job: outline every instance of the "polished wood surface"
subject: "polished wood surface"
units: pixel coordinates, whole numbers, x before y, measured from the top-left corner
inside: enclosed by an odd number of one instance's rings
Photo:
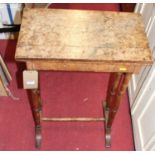
[[[17,46],[16,54],[15,56],[17,60],[35,59],[66,60],[82,60],[97,61],[113,63],[114,62],[118,62],[131,63],[131,62],[144,64],[150,64],[152,61],[151,53],[148,47],[148,42],[146,36],[144,32],[144,28],[142,19],[141,15],[134,13],[125,13],[101,11],[90,11],[74,10],[52,9],[25,9],[24,11],[20,33]]]

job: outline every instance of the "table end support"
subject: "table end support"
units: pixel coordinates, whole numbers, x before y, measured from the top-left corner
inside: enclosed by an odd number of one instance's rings
[[[109,148],[110,146],[111,148],[111,128],[108,128],[107,125],[109,113],[109,108],[105,105],[107,105],[106,102],[105,100],[103,103],[103,110],[105,117],[104,115],[105,119],[105,124],[104,122],[105,126],[104,129],[105,127],[105,147]]]

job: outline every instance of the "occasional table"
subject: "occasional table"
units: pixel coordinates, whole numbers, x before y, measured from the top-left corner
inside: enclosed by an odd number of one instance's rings
[[[25,62],[27,67],[27,71],[34,71],[39,72],[40,70],[63,71],[97,72],[111,72],[111,77],[109,81],[109,85],[106,99],[103,105],[104,117],[99,118],[89,117],[49,117],[51,118],[43,117],[41,100],[39,87],[29,90],[32,96],[33,102],[30,102],[35,122],[36,144],[37,148],[41,147],[41,121],[53,121],[57,122],[62,121],[103,121],[105,126],[105,143],[106,147],[111,147],[111,128],[120,104],[122,97],[125,92],[132,74],[139,72],[141,68],[152,64],[152,55],[149,48],[147,38],[144,29],[143,21],[141,15],[134,13],[128,13],[104,11],[64,10],[66,9],[24,9],[21,27],[16,50],[15,57],[16,60]]]

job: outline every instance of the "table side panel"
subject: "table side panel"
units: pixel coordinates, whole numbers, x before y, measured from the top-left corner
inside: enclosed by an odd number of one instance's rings
[[[26,61],[27,67],[27,69],[32,70],[45,70],[62,71],[80,71],[97,72],[123,72],[138,73],[142,65],[134,63],[133,64],[125,63],[110,63],[112,64],[97,62],[88,62],[82,61],[84,62],[78,61],[52,61],[40,60],[38,61],[36,60]]]

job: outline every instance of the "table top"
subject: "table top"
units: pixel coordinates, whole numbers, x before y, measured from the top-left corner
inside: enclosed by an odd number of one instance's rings
[[[128,13],[105,11],[72,10],[58,9],[24,9],[21,27],[16,50],[15,58],[22,61],[34,59],[37,60],[43,59],[46,60],[71,60],[90,61],[115,62],[120,62],[148,64],[152,63],[152,56],[148,44],[147,38],[144,29],[143,21],[141,15],[134,13]]]

